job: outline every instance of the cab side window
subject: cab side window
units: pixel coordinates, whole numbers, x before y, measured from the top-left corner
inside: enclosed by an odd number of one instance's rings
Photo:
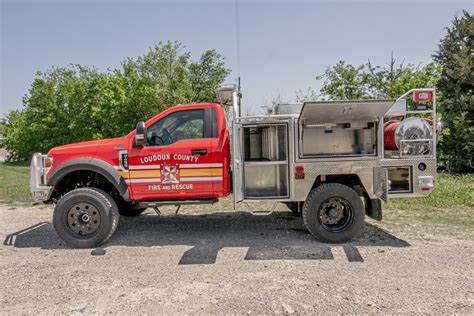
[[[205,138],[204,123],[204,109],[198,109],[194,110],[190,110],[178,111],[170,114],[156,122],[154,124],[147,128],[147,146],[163,146],[172,144],[182,140],[193,139],[198,139]]]

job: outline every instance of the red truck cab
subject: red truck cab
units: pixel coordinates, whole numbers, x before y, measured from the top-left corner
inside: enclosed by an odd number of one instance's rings
[[[47,155],[34,154],[31,165],[31,189],[35,198],[46,203],[57,203],[55,212],[60,218],[54,220],[56,229],[63,239],[77,247],[89,247],[108,239],[98,233],[101,222],[114,217],[102,212],[114,212],[124,215],[137,215],[149,206],[153,206],[160,203],[179,204],[206,202],[215,202],[218,197],[226,197],[230,192],[230,173],[229,169],[230,149],[224,109],[221,105],[212,103],[177,105],[166,110],[145,122],[140,122],[136,129],[124,137],[84,142],[60,146],[51,149]],[[109,205],[102,210],[98,199]],[[77,241],[77,235],[91,237]]]
[[[49,151],[48,156],[52,158],[53,164],[47,175],[47,179],[53,187],[59,180],[54,178],[65,165],[77,159],[89,158],[91,162],[98,160],[107,164],[118,172],[127,186],[130,201],[143,201],[181,199],[203,199],[227,196],[230,190],[229,161],[229,141],[225,118],[225,111],[220,104],[205,103],[201,104],[180,105],[170,108],[150,119],[145,124],[146,128],[144,146],[138,146],[135,141],[136,129],[124,137],[118,138],[84,142],[55,147]]]
[[[118,154],[124,159],[119,159],[118,170],[128,185],[132,200],[137,201],[187,199],[201,199],[228,196],[230,188],[229,163],[229,142],[224,109],[219,104],[196,104],[192,105],[180,105],[169,109],[146,122],[146,132],[143,146],[137,146],[135,139],[136,131],[131,132],[127,137],[125,148],[118,150]]]

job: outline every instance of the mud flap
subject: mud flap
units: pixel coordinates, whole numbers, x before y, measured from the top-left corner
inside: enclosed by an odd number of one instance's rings
[[[382,204],[380,199],[371,199],[367,196],[365,199],[365,203],[366,215],[373,219],[380,221],[382,220]]]

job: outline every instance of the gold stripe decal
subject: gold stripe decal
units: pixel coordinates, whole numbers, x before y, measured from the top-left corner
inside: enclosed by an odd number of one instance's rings
[[[208,168],[204,169],[181,169],[180,171],[180,175],[184,177],[187,176],[193,176],[191,177],[199,176],[222,176],[223,173],[221,168]]]
[[[140,178],[160,178],[161,176],[161,171],[159,170],[130,170],[129,173],[129,177],[133,179]]]
[[[180,177],[189,177],[193,178],[198,177],[223,177],[223,168],[191,168],[189,169],[180,169],[178,173]],[[124,179],[133,179],[156,178],[161,178],[162,172],[161,170],[134,170],[130,168],[132,170],[127,171],[119,170],[119,172]]]

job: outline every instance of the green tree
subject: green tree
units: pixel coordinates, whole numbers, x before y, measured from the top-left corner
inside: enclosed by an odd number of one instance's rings
[[[355,66],[340,60],[336,65],[327,68],[324,74],[315,78],[318,80],[324,80],[320,93],[324,99],[338,100],[384,98],[396,98],[413,88],[426,87],[434,87],[440,76],[440,67],[433,63],[423,66],[415,66],[411,64],[405,65],[402,63],[398,64],[392,55],[390,62],[383,66],[374,66],[370,61],[364,65]]]
[[[28,93],[23,99],[24,109],[10,112],[7,116],[6,135],[5,147],[18,158],[25,159],[35,151],[46,151],[55,145],[67,143],[71,140],[86,140],[98,135],[100,121],[96,114],[99,104],[98,99],[104,83],[108,75],[100,74],[96,70],[76,65],[66,68],[54,68],[44,73],[38,72]]]
[[[5,135],[6,131],[6,123],[7,125],[6,119],[2,119],[4,118],[0,119],[0,137],[4,137],[2,136]]]
[[[384,66],[373,66],[370,61],[365,66],[367,82],[367,94],[370,98],[387,99],[395,99],[402,95],[411,89],[416,88],[434,87],[440,78],[441,68],[437,64],[432,62],[424,66],[420,65],[415,66],[411,64],[404,65],[403,63],[398,64],[392,55],[390,61]]]
[[[355,66],[348,64],[344,61],[340,60],[336,65],[327,68],[324,74],[315,78],[318,80],[324,80],[322,88],[320,90],[321,96],[336,100],[362,99],[371,97],[368,94],[368,86],[369,82],[368,78],[368,74],[365,69],[365,65]]]
[[[473,124],[474,114],[474,103],[473,90],[474,86],[473,69],[473,55],[474,17],[464,10],[461,15],[454,18],[451,27],[447,27],[447,35],[441,39],[437,52],[432,56],[442,67],[442,73],[437,85],[438,89],[443,95],[443,101],[440,105],[440,110],[444,124],[444,133],[440,140],[441,160],[446,168],[452,172],[473,172],[474,144],[474,128]]]
[[[144,55],[136,58],[128,58],[122,63],[120,68],[101,73],[97,69],[76,65],[65,67],[56,67],[44,72],[38,72],[28,92],[23,99],[23,109],[7,113],[7,122],[4,127],[7,139],[3,145],[19,159],[28,159],[34,151],[46,152],[53,146],[79,141],[120,136],[130,132],[139,120],[145,120],[171,106],[182,103],[205,102],[216,102],[215,88],[221,84],[229,73],[224,64],[224,58],[214,50],[205,51],[198,61],[192,61],[190,52],[183,52],[183,45],[177,42],[161,42]]]

